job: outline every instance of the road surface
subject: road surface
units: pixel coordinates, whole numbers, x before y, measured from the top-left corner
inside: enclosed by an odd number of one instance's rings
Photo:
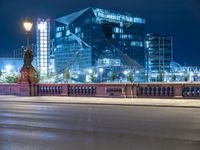
[[[26,101],[28,102],[4,101],[0,101],[0,150],[200,150],[200,108],[161,107],[135,106],[106,105],[76,104],[45,103]]]

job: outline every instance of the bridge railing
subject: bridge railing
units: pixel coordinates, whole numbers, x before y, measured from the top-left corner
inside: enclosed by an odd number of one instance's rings
[[[139,97],[142,98],[200,98],[200,83],[144,83],[136,84],[138,83],[128,84],[124,83],[120,84],[105,83],[99,84],[94,83],[88,84],[34,84],[31,88],[26,84],[0,84],[0,95],[18,95],[27,96],[31,94],[33,96],[74,96],[97,97],[104,97],[133,98]]]
[[[159,86],[151,85],[153,86],[140,87],[136,90],[138,90],[138,96],[143,97],[174,97],[174,87],[172,86]]]
[[[56,84],[38,84],[34,87],[36,88],[35,93],[35,95],[40,96],[57,96],[61,95],[62,91],[62,87],[63,89],[62,85]]]
[[[36,84],[35,86],[37,90],[36,91],[34,95],[39,96],[43,96],[47,95],[58,96],[64,95],[69,96],[78,96],[95,97],[93,96],[100,97],[131,97],[152,98],[200,98],[200,83],[194,83],[196,84],[188,83],[152,83],[130,84],[97,84],[93,83],[95,84]]]
[[[200,85],[184,85],[182,88],[182,96],[186,98],[200,98]]]

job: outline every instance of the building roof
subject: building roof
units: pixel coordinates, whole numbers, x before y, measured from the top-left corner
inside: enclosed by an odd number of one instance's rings
[[[59,22],[60,22],[64,24],[70,24],[78,18],[88,10],[92,8],[90,7],[87,8],[76,12],[70,14],[57,19],[55,20]]]
[[[122,12],[111,10],[102,9],[98,8],[88,7],[88,8],[80,10],[81,11],[74,12],[68,15],[61,17],[55,20],[57,21],[64,24],[70,24],[78,18],[83,14],[90,9],[91,9],[96,17],[104,18],[105,19],[109,19],[110,21],[113,20],[118,19],[116,20],[120,21],[118,20],[131,23],[135,22],[133,23],[145,23],[145,19],[138,17],[134,16],[131,14],[126,12]],[[114,19],[115,18],[112,18],[112,14],[118,15],[118,17]],[[100,16],[98,15],[101,14]],[[111,18],[109,18],[110,16]],[[106,14],[108,15],[105,15]]]

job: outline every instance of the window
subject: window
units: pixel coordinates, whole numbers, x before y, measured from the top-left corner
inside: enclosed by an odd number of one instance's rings
[[[56,34],[56,38],[60,38],[62,36],[62,32],[57,32]]]
[[[115,33],[123,33],[124,32],[123,28],[115,27],[113,29],[114,34]]]
[[[112,38],[115,39],[115,34],[112,34]]]
[[[69,36],[70,34],[70,30],[67,30],[66,32],[66,36]]]
[[[75,34],[79,33],[80,31],[81,33],[81,28],[80,27],[76,27],[75,30]]]
[[[141,18],[134,18],[134,22],[137,23],[141,23],[142,24],[143,23],[144,25],[145,21],[145,20]]]
[[[139,41],[133,41],[129,44],[132,46],[137,47],[143,47],[143,42]]]

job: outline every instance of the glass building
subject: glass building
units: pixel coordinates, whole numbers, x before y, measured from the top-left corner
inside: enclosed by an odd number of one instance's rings
[[[50,58],[50,19],[40,19],[40,17],[37,21],[37,41],[36,45],[37,49],[37,68],[41,75],[41,76],[46,77],[49,75],[49,70],[50,70],[49,66]]]
[[[173,41],[172,37],[166,36],[162,36],[158,34],[147,34],[145,38],[145,69],[149,77],[154,77],[157,73],[157,77],[159,73],[170,72],[170,63],[172,62],[173,58]]]
[[[142,68],[144,65],[144,34],[145,20],[142,18],[136,17],[128,13],[121,12],[101,9],[97,8],[86,8],[86,9],[78,11],[60,18],[56,19],[55,24],[55,67],[57,74],[61,73],[65,70],[75,70],[73,71],[87,70],[88,68],[102,66],[100,67],[113,66],[128,66],[134,68]]]

